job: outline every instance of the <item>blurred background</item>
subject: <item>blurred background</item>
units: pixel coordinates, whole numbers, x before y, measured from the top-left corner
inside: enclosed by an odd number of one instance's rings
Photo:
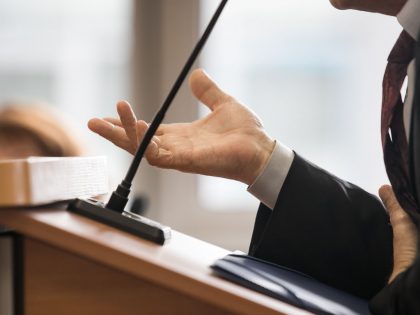
[[[270,135],[321,167],[376,194],[378,187],[387,181],[383,165],[379,133],[381,97],[381,84],[387,56],[401,29],[395,18],[352,11],[338,11],[331,7],[328,0],[230,0],[196,66],[202,67],[228,92],[253,109],[262,119]],[[127,169],[130,156],[88,131],[86,125],[90,117],[115,116],[115,103],[122,98],[132,102],[139,117],[149,121],[162,102],[190,52],[218,4],[217,0],[60,0],[0,0],[0,104],[11,101],[48,103],[64,113],[80,130],[91,154],[108,156],[112,185],[117,185]],[[230,249],[247,250],[259,201],[247,194],[245,185],[226,180],[151,168],[145,162],[136,179],[135,192],[148,200],[146,215],[183,232]],[[195,101],[185,84],[167,115],[166,122],[190,121],[206,114],[206,109]]]

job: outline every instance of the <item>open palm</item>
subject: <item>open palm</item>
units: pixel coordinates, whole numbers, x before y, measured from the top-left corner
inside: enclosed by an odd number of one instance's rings
[[[169,168],[182,171],[229,178],[251,184],[264,166],[274,146],[274,141],[270,139],[264,131],[261,122],[253,112],[222,91],[202,70],[195,70],[190,77],[191,89],[195,96],[211,110],[210,114],[203,118],[190,123],[164,124],[160,126],[148,149],[146,156],[150,164],[163,168]],[[143,120],[137,120],[128,102],[118,102],[117,107],[119,118],[92,119],[89,123],[89,128],[129,152],[134,153],[148,126]]]

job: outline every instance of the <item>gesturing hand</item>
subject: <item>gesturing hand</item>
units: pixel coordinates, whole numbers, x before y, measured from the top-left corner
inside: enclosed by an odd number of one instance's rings
[[[221,177],[237,180],[250,185],[265,165],[274,147],[274,141],[270,139],[263,129],[261,121],[252,111],[225,93],[201,70],[195,70],[190,77],[190,87],[194,95],[212,111],[204,118],[189,123],[161,124],[146,153],[146,157],[149,163],[158,167],[175,169],[181,171]],[[90,129],[127,151],[134,153],[148,126],[146,122],[137,119],[128,103],[123,101],[116,104],[119,118],[91,119],[88,124]]]
[[[393,231],[394,267],[392,274],[388,282],[392,282],[396,276],[410,267],[414,260],[416,255],[417,245],[417,231],[413,223],[407,213],[402,209],[397,200],[390,185],[380,187],[379,194],[389,213],[390,219],[392,225]]]

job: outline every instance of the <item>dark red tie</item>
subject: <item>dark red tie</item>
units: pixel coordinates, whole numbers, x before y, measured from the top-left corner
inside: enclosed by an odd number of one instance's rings
[[[418,207],[414,197],[410,178],[408,156],[408,145],[403,120],[403,108],[404,104],[400,92],[407,73],[408,65],[414,56],[414,52],[415,42],[409,34],[403,31],[398,39],[389,56],[383,82],[383,96],[381,122],[381,135],[385,164],[388,177],[392,185],[397,198],[402,208],[412,216],[418,216]]]

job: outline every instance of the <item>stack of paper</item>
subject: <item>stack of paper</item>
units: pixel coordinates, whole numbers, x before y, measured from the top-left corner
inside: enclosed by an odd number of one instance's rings
[[[106,157],[30,157],[25,159],[4,160],[0,162],[0,206],[16,206],[39,205],[67,199],[90,197],[108,193],[108,181]]]

